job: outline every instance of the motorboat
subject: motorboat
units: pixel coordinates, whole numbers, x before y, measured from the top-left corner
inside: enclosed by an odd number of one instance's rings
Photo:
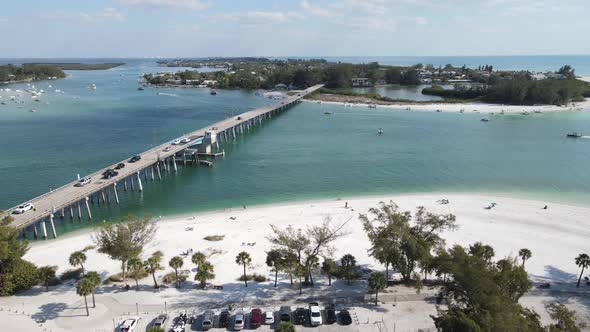
[[[218,93],[213,89],[211,89],[210,92],[211,95],[215,95]]]
[[[378,129],[378,134],[381,135],[383,134],[383,129],[381,128]]]
[[[482,118],[481,121],[484,122],[488,122],[491,121],[487,118]]]
[[[581,138],[582,136],[582,134],[575,132],[571,132],[573,133],[568,133],[567,132],[566,137],[571,138]]]

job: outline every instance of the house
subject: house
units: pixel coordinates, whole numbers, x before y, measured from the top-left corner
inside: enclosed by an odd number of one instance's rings
[[[547,73],[546,76],[549,79],[565,79],[565,76],[563,74],[555,73]]]
[[[532,80],[543,80],[547,78],[547,76],[543,73],[538,72],[540,73],[535,73],[530,75]]]
[[[362,87],[369,86],[371,85],[368,78],[352,78],[352,86],[355,87]]]
[[[215,80],[205,80],[201,83],[204,85],[208,86],[212,86],[217,85],[217,81]]]

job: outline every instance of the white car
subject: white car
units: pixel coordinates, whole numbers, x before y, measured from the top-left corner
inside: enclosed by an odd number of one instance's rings
[[[191,140],[190,138],[186,137],[184,138],[180,141],[181,144],[185,144],[190,142]]]
[[[181,144],[181,139],[177,139],[173,141],[172,144],[173,145],[177,145]]]
[[[269,325],[270,325],[274,324],[274,312],[272,311],[266,311],[264,314],[264,324]]]
[[[78,181],[75,185],[77,187],[82,187],[92,182],[90,178],[83,178],[79,180]]]
[[[14,209],[13,214],[22,214],[30,210],[34,209],[34,208],[33,204],[29,203],[25,203],[21,205]]]
[[[311,302],[310,304],[309,302],[310,322],[311,326],[318,326],[322,324],[322,320],[321,311],[318,303],[316,302]]]
[[[171,147],[169,146],[165,148],[164,151],[164,152],[168,152],[171,151]]]
[[[129,318],[131,319],[127,319],[122,322],[119,327],[119,332],[132,332],[137,326],[140,319],[141,318]]]
[[[236,331],[241,331],[244,327],[244,320],[245,316],[244,316],[243,312],[240,311],[234,315],[233,330]]]

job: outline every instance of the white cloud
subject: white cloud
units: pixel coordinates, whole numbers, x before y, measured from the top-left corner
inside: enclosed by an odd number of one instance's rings
[[[80,12],[76,13],[58,12],[52,12],[40,13],[38,16],[43,19],[50,20],[63,21],[86,22],[91,23],[95,22],[114,21],[122,22],[126,20],[126,16],[114,8],[106,8],[101,11],[93,13]]]
[[[306,12],[310,14],[315,16],[330,17],[336,16],[339,14],[332,10],[331,10],[315,5],[311,4],[308,0],[303,0],[301,3],[301,8]]]
[[[201,10],[211,6],[211,4],[208,0],[207,2],[199,0],[118,0],[119,3],[124,5],[145,7],[152,8],[161,8],[178,9]]]
[[[424,17],[399,17],[391,16],[375,17],[368,16],[364,17],[353,17],[344,23],[346,25],[354,29],[365,31],[368,31],[395,32],[404,27],[412,27],[428,25],[428,20]]]
[[[279,23],[285,23],[304,18],[304,16],[296,12],[267,11],[249,11],[246,12],[222,13],[214,16],[214,19],[221,20],[226,20],[237,21],[239,24],[247,26],[254,26],[266,24]]]

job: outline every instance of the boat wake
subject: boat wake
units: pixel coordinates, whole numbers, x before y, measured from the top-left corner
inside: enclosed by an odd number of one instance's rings
[[[581,136],[580,138],[590,139],[590,136]]]
[[[178,97],[178,95],[177,94],[167,93],[159,92],[156,94],[161,95],[174,97]]]

